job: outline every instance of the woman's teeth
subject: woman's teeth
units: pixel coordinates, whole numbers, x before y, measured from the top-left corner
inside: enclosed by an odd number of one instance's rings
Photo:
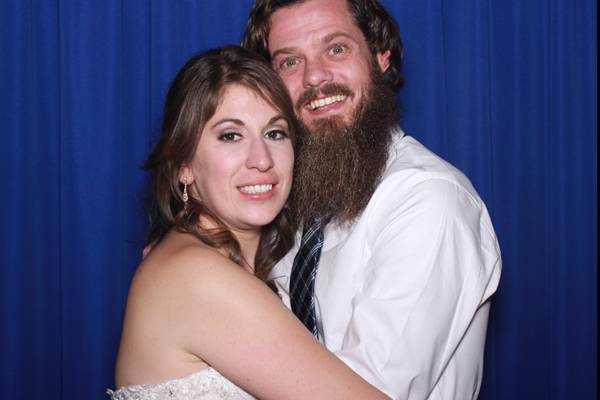
[[[272,184],[265,184],[263,185],[259,185],[243,186],[239,188],[240,191],[244,193],[251,194],[257,194],[264,193],[268,192],[272,190],[273,186]]]

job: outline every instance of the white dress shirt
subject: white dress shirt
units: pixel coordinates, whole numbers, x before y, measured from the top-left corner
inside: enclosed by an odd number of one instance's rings
[[[317,315],[320,341],[365,379],[394,399],[476,399],[481,385],[484,347],[489,309],[489,298],[495,292],[500,278],[501,262],[499,246],[486,208],[467,178],[459,171],[398,129],[394,134],[394,141],[384,176],[362,214],[351,226],[329,225],[325,231],[325,238],[315,285]],[[271,274],[285,302],[289,307],[289,278],[297,246],[275,267]]]

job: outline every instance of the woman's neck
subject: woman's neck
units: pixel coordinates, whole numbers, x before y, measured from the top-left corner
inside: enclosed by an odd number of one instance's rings
[[[255,266],[255,259],[259,244],[261,235],[259,231],[236,231],[232,230],[231,232],[238,241],[240,245],[240,250],[242,255],[244,259],[247,263],[249,268],[249,272],[254,274]]]
[[[254,274],[255,264],[255,259],[261,236],[261,228],[244,230],[234,229],[228,227],[229,230],[238,242],[240,246],[240,252],[247,265],[243,267],[253,274]],[[217,225],[210,219],[201,217],[200,224],[205,229],[217,228]]]

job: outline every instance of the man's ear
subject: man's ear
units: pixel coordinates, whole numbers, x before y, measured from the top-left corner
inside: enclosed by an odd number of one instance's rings
[[[180,168],[179,173],[179,181],[181,184],[185,184],[189,185],[193,183],[194,181],[194,177],[192,171],[192,170],[189,166],[185,165]]]
[[[382,73],[384,73],[387,71],[391,64],[390,55],[391,57],[391,52],[389,49],[382,52],[378,52],[376,55],[377,61]]]

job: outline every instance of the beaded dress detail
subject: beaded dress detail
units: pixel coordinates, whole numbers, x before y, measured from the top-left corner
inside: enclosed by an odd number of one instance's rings
[[[131,385],[115,391],[111,390],[106,390],[112,400],[257,400],[234,384],[212,368],[208,368],[183,378],[155,384]]]

